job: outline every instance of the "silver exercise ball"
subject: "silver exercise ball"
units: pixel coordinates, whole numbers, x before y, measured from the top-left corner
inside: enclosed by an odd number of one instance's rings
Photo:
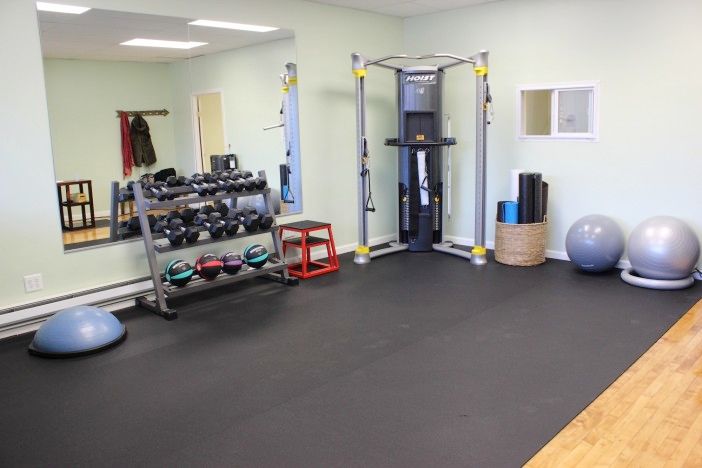
[[[582,270],[588,272],[602,272],[614,268],[624,252],[625,242],[624,234],[618,224],[612,219],[604,215],[594,214],[579,218],[568,231],[566,238],[566,249],[568,256],[572,263]]]
[[[697,264],[700,254],[700,243],[694,231],[684,222],[677,218],[669,216],[657,216],[648,219],[639,224],[632,232],[629,239],[628,256],[633,269],[637,275],[645,278],[661,280],[675,280],[689,277]]]

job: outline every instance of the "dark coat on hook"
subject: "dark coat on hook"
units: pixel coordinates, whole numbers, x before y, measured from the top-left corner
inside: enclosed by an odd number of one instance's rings
[[[146,121],[141,115],[137,114],[132,120],[130,128],[130,137],[134,162],[136,166],[140,166],[144,165],[149,166],[153,164],[157,161],[154,147],[151,138],[148,125]]]

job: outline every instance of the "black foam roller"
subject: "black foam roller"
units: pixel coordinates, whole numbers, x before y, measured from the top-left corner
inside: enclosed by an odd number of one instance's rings
[[[503,223],[504,221],[503,212],[504,214],[504,209],[503,207],[506,202],[504,201],[498,201],[497,204],[497,212],[496,221],[499,222]]]
[[[534,173],[534,206],[533,221],[536,223],[543,223],[543,201],[542,174],[537,172],[538,173]]]
[[[534,173],[520,173],[519,178],[519,196],[518,219],[519,224],[534,223]]]

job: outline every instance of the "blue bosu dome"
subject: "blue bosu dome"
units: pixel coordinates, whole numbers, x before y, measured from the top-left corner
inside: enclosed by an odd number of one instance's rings
[[[29,347],[29,352],[40,356],[53,357],[73,356],[92,353],[120,343],[126,336],[126,327],[112,314],[99,308],[90,306],[76,306],[61,311],[44,322],[36,333],[32,342]]]

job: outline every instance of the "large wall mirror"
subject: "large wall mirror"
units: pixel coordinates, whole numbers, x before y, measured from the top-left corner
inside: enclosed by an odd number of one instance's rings
[[[237,168],[254,172],[264,169],[280,215],[302,212],[297,98],[296,54],[293,30],[188,18],[170,17],[94,9],[71,12],[38,10],[58,199],[66,251],[104,245],[140,237],[130,226],[130,219],[136,215],[132,201],[123,195],[130,180],[157,181],[170,174],[187,177]]]

